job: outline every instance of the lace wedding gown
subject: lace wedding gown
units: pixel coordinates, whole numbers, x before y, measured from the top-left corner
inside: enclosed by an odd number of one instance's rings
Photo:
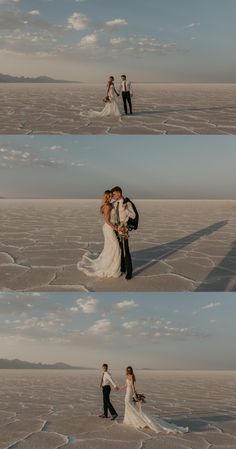
[[[158,418],[153,419],[145,414],[142,410],[141,404],[140,402],[136,403],[132,401],[133,395],[133,390],[131,380],[130,382],[127,378],[126,383],[125,410],[124,419],[123,424],[131,426],[137,429],[141,429],[148,428],[153,431],[157,433],[163,433],[182,434],[188,432],[188,428],[178,427],[162,420]]]
[[[105,103],[105,106],[103,110],[99,112],[97,111],[89,111],[89,117],[92,118],[99,117],[101,118],[110,116],[113,117],[121,117],[121,113],[120,113],[116,98],[115,88],[114,85],[111,85],[109,90],[108,95],[110,101]]]
[[[83,257],[81,261],[77,265],[78,270],[83,272],[88,276],[95,276],[104,278],[108,278],[112,277],[117,278],[121,275],[121,252],[118,240],[114,231],[106,222],[103,226],[104,242],[104,247],[101,253],[98,258],[94,258],[90,257],[87,252]],[[116,224],[116,213],[115,209],[112,209],[111,212],[110,220],[112,224]]]

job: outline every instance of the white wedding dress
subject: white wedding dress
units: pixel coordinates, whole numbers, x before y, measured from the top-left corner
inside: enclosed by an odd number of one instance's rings
[[[99,111],[89,111],[89,117],[92,118],[101,118],[110,116],[111,117],[115,117],[120,118],[121,116],[117,102],[116,97],[115,89],[114,85],[111,85],[109,90],[108,95],[110,101],[105,103],[105,106],[102,111],[98,112]]]
[[[127,379],[126,382],[125,410],[125,412],[123,424],[131,426],[137,429],[141,429],[148,428],[156,433],[163,433],[182,434],[188,432],[188,428],[178,427],[162,420],[158,418],[153,419],[153,418],[147,416],[142,410],[141,403],[139,402],[136,403],[132,401],[133,397],[133,390],[131,381]]]
[[[119,243],[115,233],[113,229],[105,222],[103,226],[104,242],[104,247],[99,257],[95,258],[90,257],[88,252],[83,256],[81,261],[77,263],[77,268],[88,276],[95,276],[103,278],[118,278],[121,274],[121,252]],[[115,225],[116,222],[116,213],[115,208],[111,209],[110,222]]]

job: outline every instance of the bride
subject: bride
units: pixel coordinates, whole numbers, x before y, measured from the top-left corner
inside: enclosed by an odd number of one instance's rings
[[[93,276],[110,278],[111,277],[118,278],[121,274],[121,252],[119,243],[115,231],[117,230],[116,221],[116,212],[111,202],[112,198],[112,194],[110,190],[106,190],[104,193],[100,210],[104,219],[103,231],[104,237],[104,247],[100,255],[96,259],[89,257],[88,252],[83,256],[81,261],[77,263],[77,268],[88,276]]]
[[[109,116],[114,117],[121,117],[121,114],[116,100],[116,96],[120,96],[119,95],[115,88],[114,81],[114,77],[110,75],[107,86],[107,91],[106,96],[104,100],[105,102],[105,106],[102,111],[98,112],[99,111],[90,111],[89,113],[89,117],[93,118],[94,117],[99,117],[101,118]]]
[[[135,387],[136,378],[133,371],[132,366],[128,366],[126,370],[126,384],[118,389],[126,389],[125,402],[125,412],[123,424],[131,426],[140,429],[148,428],[153,431],[157,433],[163,433],[182,434],[188,432],[188,428],[178,427],[162,420],[158,418],[153,419],[145,414],[142,410],[141,401],[137,401],[138,398]]]

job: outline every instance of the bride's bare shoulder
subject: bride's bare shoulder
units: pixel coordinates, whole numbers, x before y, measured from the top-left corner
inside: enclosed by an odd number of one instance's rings
[[[102,205],[101,208],[101,209],[103,213],[111,210],[112,209],[112,205],[108,203],[106,203]]]

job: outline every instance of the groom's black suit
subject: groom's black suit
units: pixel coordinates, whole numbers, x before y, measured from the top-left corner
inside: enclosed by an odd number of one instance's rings
[[[132,86],[131,82],[126,79],[123,79],[122,77],[122,81],[119,90],[119,95],[121,91],[122,93],[123,104],[124,108],[125,114],[128,114],[128,105],[130,114],[132,114],[132,101],[131,99],[133,92]]]
[[[103,400],[104,414],[102,417],[108,418],[108,410],[113,417],[114,417],[118,416],[116,411],[111,403],[110,398],[111,389],[110,382],[116,389],[116,386],[109,372],[107,371],[102,374],[102,376],[100,385],[102,388],[103,396]]]
[[[132,276],[133,269],[132,265],[132,261],[130,252],[129,247],[129,240],[125,238],[126,239],[121,238],[117,232],[117,237],[120,245],[121,251],[121,271],[122,273],[126,273],[127,278],[131,278]]]
[[[127,104],[127,102],[129,106],[130,114],[132,114],[132,108],[131,93],[128,91],[124,92],[122,92],[123,103],[124,107],[125,114],[128,114]]]
[[[120,233],[116,232],[117,238],[118,239],[121,251],[121,271],[122,273],[126,273],[126,277],[127,279],[131,279],[132,277],[133,269],[131,256],[129,246],[129,242],[128,238],[123,238],[118,234]],[[117,207],[116,205],[117,221],[118,225],[120,223],[119,210],[119,202]]]
[[[112,404],[110,400],[111,387],[108,385],[102,387],[103,394],[103,398],[104,416],[107,417],[108,417],[108,409],[110,413],[112,417],[113,416],[117,415],[117,413]]]

